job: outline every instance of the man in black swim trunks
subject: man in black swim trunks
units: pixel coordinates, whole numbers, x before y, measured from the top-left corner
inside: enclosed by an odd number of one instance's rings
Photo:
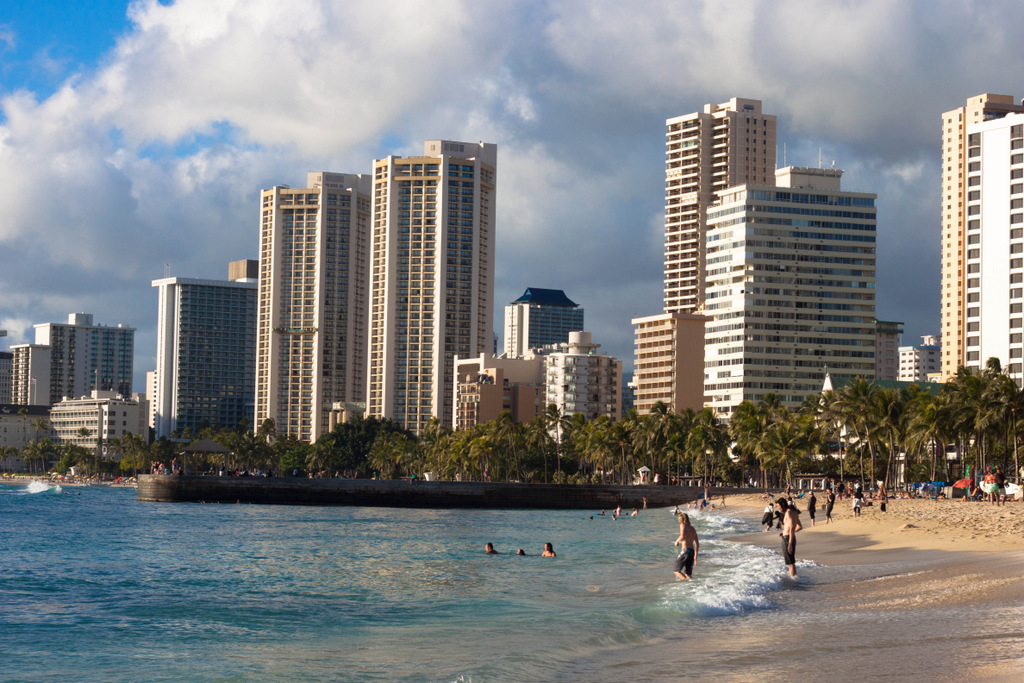
[[[781,536],[782,540],[782,554],[790,576],[795,579],[797,575],[795,567],[796,533],[802,529],[797,510],[783,496],[776,501],[783,513]]]
[[[674,573],[680,580],[687,580],[692,578],[692,572],[699,549],[699,539],[696,531],[689,521],[689,516],[685,513],[678,514],[680,533],[673,546],[682,546],[682,550],[675,562]]]

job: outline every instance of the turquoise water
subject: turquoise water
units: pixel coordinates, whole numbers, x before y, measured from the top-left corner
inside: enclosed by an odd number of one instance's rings
[[[285,680],[306,679],[444,681],[572,680],[638,645],[679,637],[687,628],[767,610],[785,570],[776,552],[719,540],[752,527],[721,512],[692,515],[703,545],[693,582],[675,582],[671,572],[678,525],[668,510],[651,510],[615,520],[580,511],[464,511],[138,503],[133,489],[69,488],[0,484],[0,631],[5,679],[36,680],[62,677],[113,680]],[[553,542],[558,558],[539,557],[544,542]],[[482,550],[488,540],[503,554],[488,557]],[[527,557],[512,554],[521,546]]]

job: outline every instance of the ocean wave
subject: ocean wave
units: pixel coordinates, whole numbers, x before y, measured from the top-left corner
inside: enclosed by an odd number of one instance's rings
[[[51,492],[59,494],[63,491],[60,485],[50,485],[40,481],[34,480],[27,485],[23,493],[32,494]]]

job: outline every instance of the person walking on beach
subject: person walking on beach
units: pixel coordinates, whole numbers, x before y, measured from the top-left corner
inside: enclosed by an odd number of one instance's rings
[[[856,489],[853,498],[853,510],[855,518],[860,516],[863,499],[863,494],[860,489]]]
[[[808,511],[812,526],[812,528],[815,524],[815,517],[817,502],[815,495],[812,489],[808,502]]]
[[[790,505],[786,498],[781,497],[777,500],[777,504],[783,512],[783,524],[780,536],[782,540],[783,559],[788,569],[790,578],[797,578],[795,566],[796,534],[802,528],[796,508]]]
[[[836,493],[830,488],[826,493],[826,524],[833,522],[832,513],[836,500]]]
[[[675,576],[681,580],[691,580],[693,568],[699,549],[699,539],[696,531],[689,521],[689,516],[683,512],[679,517],[680,534],[674,543],[674,547],[683,546],[681,551],[675,562],[674,569]]]

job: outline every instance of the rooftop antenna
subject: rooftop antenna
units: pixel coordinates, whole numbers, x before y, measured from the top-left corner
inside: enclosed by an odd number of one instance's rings
[[[167,263],[165,263],[164,272],[164,276],[165,278],[170,277],[171,269],[171,264]]]
[[[819,169],[823,169],[822,154],[822,149],[823,148],[819,147]]]
[[[787,165],[787,157],[786,144],[784,141],[783,155],[784,159],[783,167],[784,169]]]

